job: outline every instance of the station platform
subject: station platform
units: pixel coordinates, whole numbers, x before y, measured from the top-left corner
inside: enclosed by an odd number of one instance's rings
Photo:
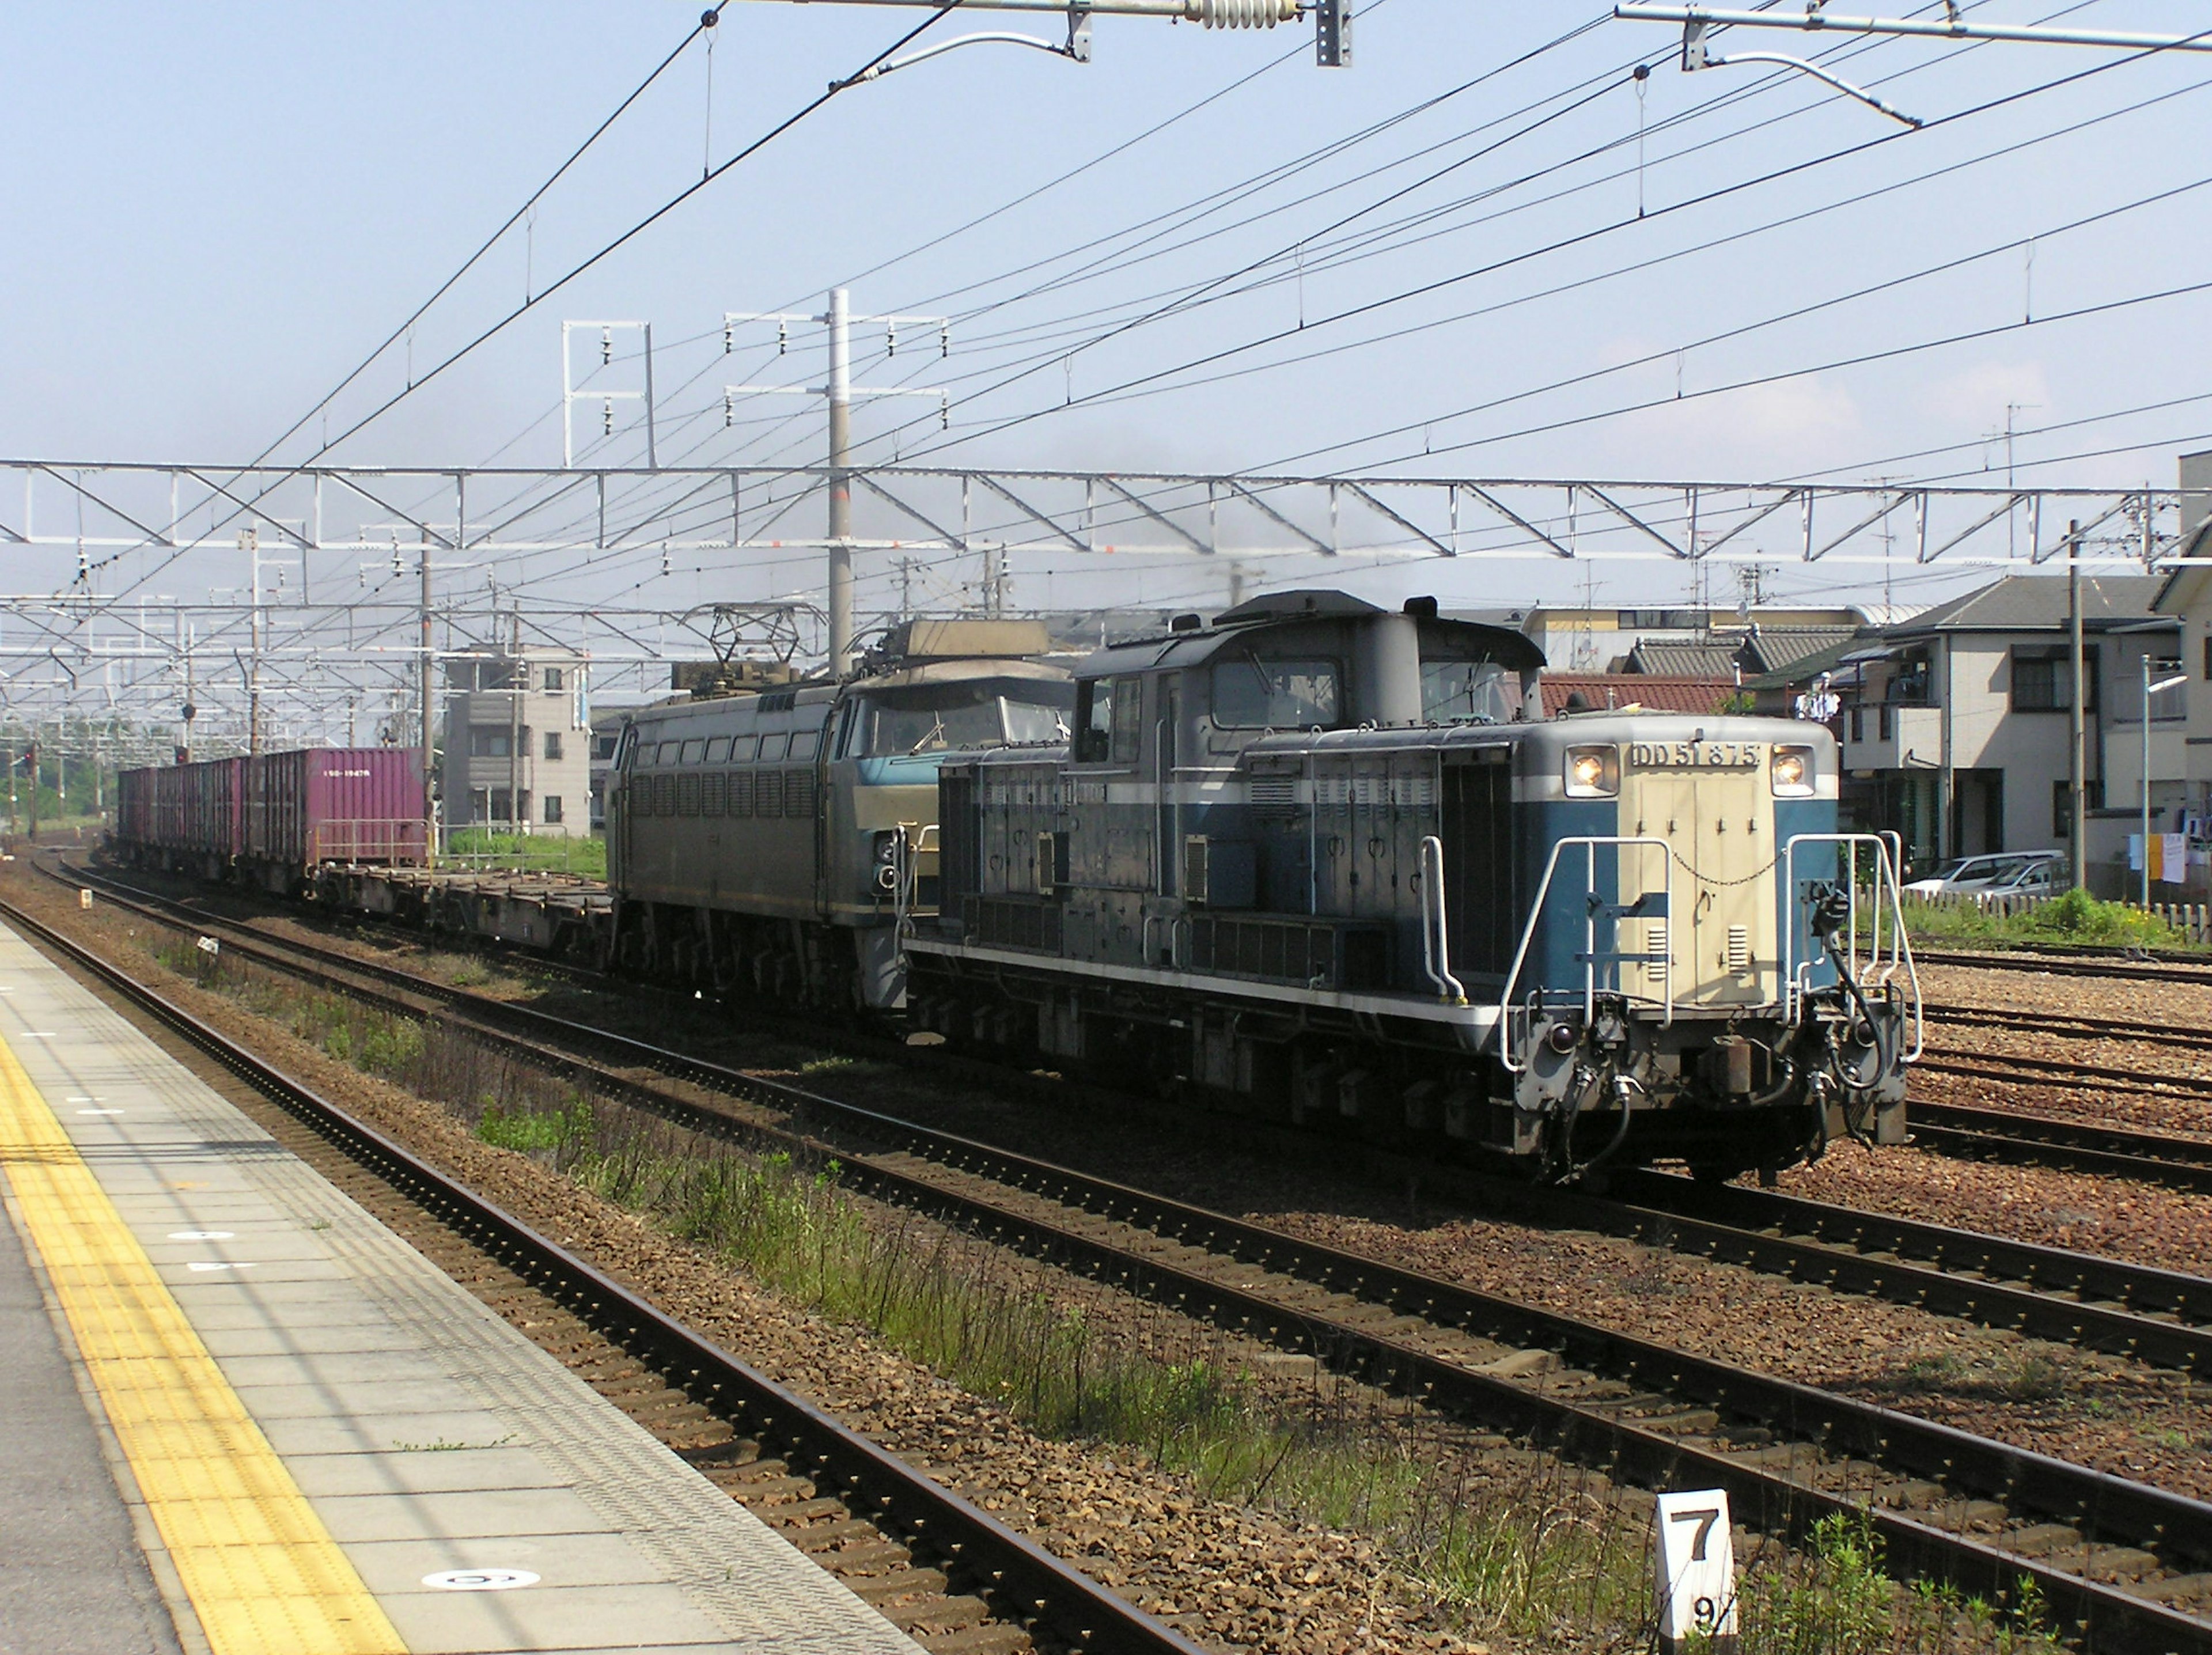
[[[915,1655],[916,1645],[454,1282],[12,932],[0,935],[0,1655],[583,1655],[615,1650]]]

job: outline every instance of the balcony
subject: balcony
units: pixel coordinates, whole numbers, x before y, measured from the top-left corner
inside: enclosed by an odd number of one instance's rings
[[[1942,751],[1942,709],[1915,703],[1882,702],[1857,704],[1847,709],[1844,718],[1843,765],[1847,771],[1934,768],[1940,764]]]

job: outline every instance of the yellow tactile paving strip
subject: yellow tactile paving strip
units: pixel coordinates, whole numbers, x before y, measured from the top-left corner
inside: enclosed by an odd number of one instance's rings
[[[215,1655],[404,1655],[407,1648],[241,1402],[46,1103],[4,1041],[0,1041],[0,1164],[135,1479]]]

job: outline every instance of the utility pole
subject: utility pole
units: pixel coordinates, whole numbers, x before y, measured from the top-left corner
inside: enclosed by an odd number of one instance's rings
[[[251,569],[250,657],[248,680],[249,721],[248,738],[249,754],[258,755],[262,750],[261,679],[264,639],[258,536],[258,529],[250,526],[239,531],[239,549],[248,557]]]
[[[733,350],[736,324],[775,322],[781,356],[787,347],[789,326],[794,322],[824,325],[829,334],[829,379],[822,388],[788,385],[725,385],[725,425],[734,418],[735,399],[741,395],[805,394],[826,396],[829,406],[827,575],[828,654],[832,674],[842,675],[850,655],[854,636],[852,546],[850,409],[853,400],[924,396],[940,403],[940,421],[949,428],[950,392],[922,386],[855,387],[851,381],[851,326],[855,320],[885,328],[885,356],[896,356],[902,328],[921,327],[937,332],[940,356],[950,356],[949,318],[890,315],[854,316],[848,289],[832,290],[825,315],[730,312],[725,313],[725,353]]]
[[[429,536],[424,535],[421,547],[419,630],[419,721],[422,760],[422,813],[426,831],[425,861],[434,861],[436,853],[434,745],[433,714],[434,666],[433,651],[433,570]]]
[[[31,843],[35,846],[39,828],[39,812],[41,760],[38,725],[33,726],[33,739],[29,745],[30,784],[28,820],[28,835]]]
[[[2086,839],[2086,705],[2085,661],[2079,523],[2069,522],[2068,538],[2069,715],[2069,864],[2072,888],[2086,891],[2087,866]]]
[[[850,655],[854,630],[851,538],[851,486],[848,471],[850,440],[850,368],[849,295],[841,287],[830,292],[829,315],[829,372],[828,640],[829,663],[832,677],[842,677]]]

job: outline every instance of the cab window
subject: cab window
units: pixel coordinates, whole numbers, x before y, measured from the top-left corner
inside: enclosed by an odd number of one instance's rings
[[[1074,756],[1076,762],[1133,764],[1139,758],[1141,742],[1142,681],[1136,677],[1091,680],[1079,685]]]
[[[1115,684],[1109,678],[1085,681],[1079,685],[1077,716],[1073,757],[1077,763],[1105,763],[1110,756]]]
[[[1212,672],[1212,715],[1215,724],[1224,727],[1284,729],[1335,727],[1340,718],[1340,680],[1335,663],[1322,660],[1265,660],[1249,656],[1218,663]]]

